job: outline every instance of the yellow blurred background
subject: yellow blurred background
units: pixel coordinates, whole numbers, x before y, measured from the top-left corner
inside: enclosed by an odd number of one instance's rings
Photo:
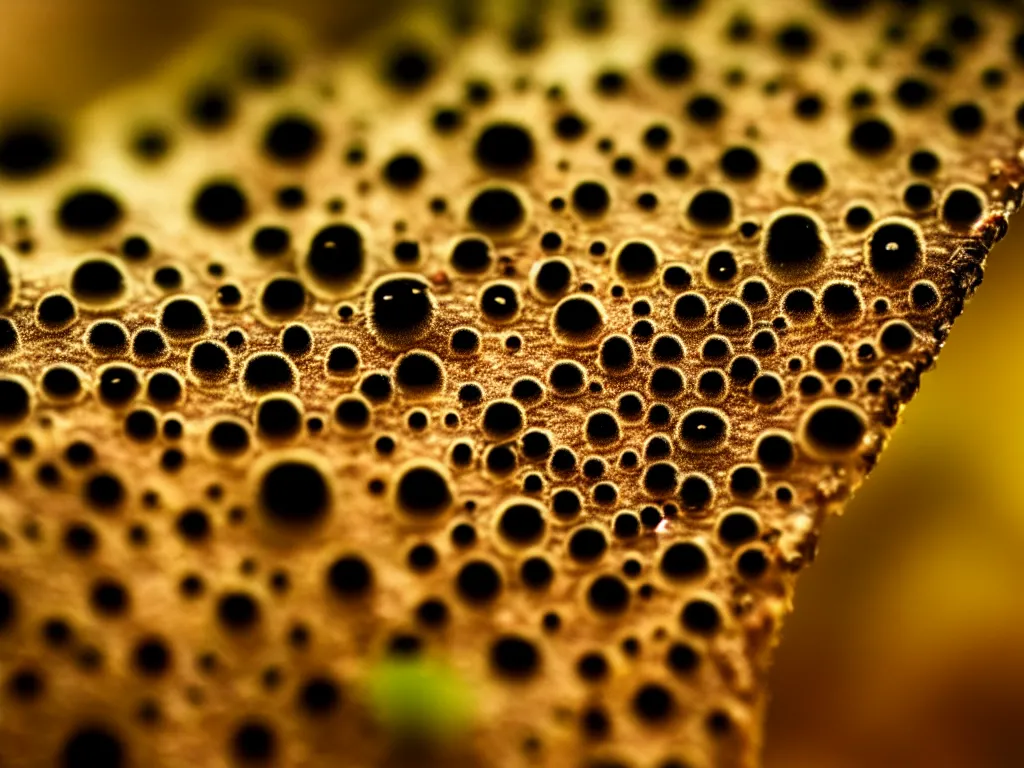
[[[772,674],[766,764],[770,768],[1007,768],[1024,765],[1024,407],[1021,396],[1024,275],[1024,221],[989,255],[984,283],[957,323],[935,369],[924,376],[920,393],[908,407],[878,465],[843,516],[827,524],[817,562],[800,577],[794,613],[787,622]]]
[[[794,616],[789,619],[772,677],[765,763],[768,768],[1004,768],[1024,765],[1024,417],[1021,388],[1024,366],[1019,353],[1024,291],[1024,221],[990,256],[984,285],[957,325],[935,371],[929,373],[868,484],[860,491],[844,516],[828,525],[817,563],[802,577]],[[175,0],[169,4],[133,0],[0,0],[0,114],[24,105],[67,113],[107,86],[158,62],[230,9],[283,8],[309,22],[332,43],[356,34],[401,4],[400,0],[377,0],[373,3],[314,0]]]

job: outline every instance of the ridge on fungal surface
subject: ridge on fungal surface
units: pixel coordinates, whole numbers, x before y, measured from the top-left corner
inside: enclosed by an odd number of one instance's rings
[[[767,666],[800,569],[813,558],[822,523],[860,483],[982,274],[982,262],[1020,203],[1024,22],[997,3],[963,11],[886,2],[599,2],[474,13],[462,3],[412,19],[356,52],[301,55],[306,46],[227,47],[97,105],[64,134],[45,126],[0,126],[0,674],[0,763],[18,768],[202,765],[450,764],[476,766],[756,766]]]

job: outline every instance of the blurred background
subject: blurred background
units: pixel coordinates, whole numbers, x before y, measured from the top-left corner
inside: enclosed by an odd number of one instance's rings
[[[765,763],[768,768],[1005,768],[1024,765],[1024,485],[1024,407],[1021,394],[1021,298],[1024,294],[1024,221],[991,255],[984,285],[957,325],[935,371],[929,373],[873,475],[841,518],[830,521],[817,563],[802,576],[794,615],[788,620],[772,677]],[[154,65],[216,22],[218,16],[243,8],[282,9],[311,24],[328,44],[343,44],[404,4],[399,0],[376,0],[372,3],[319,0],[180,0],[168,3],[113,0],[0,0],[0,118],[24,107],[68,114],[109,86]]]
[[[878,465],[845,512],[826,526],[817,562],[800,577],[794,614],[788,619],[772,673],[766,761],[768,768],[849,768],[901,766],[905,768],[1008,768],[1024,764],[1024,411],[1021,395],[1021,298],[1024,287],[1024,221],[989,255],[984,283],[957,323],[935,369],[924,376],[920,392],[907,409]]]
[[[296,18],[326,44],[342,44],[404,5],[425,0],[277,0],[172,0],[168,2],[149,2],[145,0],[0,0],[0,110],[24,106],[46,109],[55,107],[69,109],[85,103],[102,90],[157,65],[196,37],[238,15],[283,14]]]

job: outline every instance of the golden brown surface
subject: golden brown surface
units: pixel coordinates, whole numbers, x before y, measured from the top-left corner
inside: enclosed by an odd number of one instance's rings
[[[99,105],[81,124],[71,159],[44,177],[5,188],[3,209],[14,211],[7,260],[16,279],[10,311],[21,342],[3,361],[12,381],[30,391],[51,364],[74,363],[85,387],[71,405],[39,390],[30,418],[9,405],[11,479],[3,490],[9,542],[1,568],[12,608],[3,650],[16,674],[44,670],[44,693],[0,719],[16,765],[80,764],[82,741],[130,764],[249,762],[261,756],[238,730],[256,721],[275,739],[271,762],[314,765],[342,752],[354,764],[376,765],[396,739],[373,725],[376,671],[388,655],[437,657],[473,690],[474,710],[453,759],[490,765],[563,764],[594,758],[640,765],[749,765],[758,747],[767,658],[797,570],[813,554],[820,520],[856,486],[978,275],[977,266],[1018,195],[1012,86],[981,92],[966,75],[926,109],[903,109],[890,95],[945,15],[915,15],[904,46],[880,45],[884,15],[827,23],[800,3],[758,9],[752,42],[687,43],[694,73],[674,54],[651,73],[653,25],[677,24],[686,41],[721,41],[734,13],[726,4],[669,23],[623,5],[612,31],[584,34],[553,14],[547,47],[514,59],[490,34],[448,43],[436,17],[420,30],[440,71],[421,86],[395,89],[379,82],[383,45],[335,65],[312,60],[280,91],[245,98],[225,130],[198,130],[181,117],[174,83],[191,84],[210,60],[194,56],[163,80]],[[292,353],[293,380],[270,386],[296,395],[258,394],[242,373],[257,354],[281,349],[283,328],[296,321],[312,331],[312,350]],[[164,321],[170,352],[155,359],[87,348],[86,328],[103,316],[118,318],[131,334]],[[222,418],[253,426],[258,402],[286,417],[291,402],[305,414],[295,434],[267,435],[270,410],[241,458],[208,448],[210,429]],[[282,111],[309,116],[321,134],[308,155],[274,163],[260,149],[265,130]],[[141,380],[165,368],[188,381],[181,403],[102,402],[128,376],[116,360],[130,361]],[[1013,25],[990,23],[987,43],[957,47],[964,73],[1004,63],[1011,83]],[[246,195],[238,215],[195,221],[196,191],[213,179],[231,179]],[[125,137],[140,118],[170,128],[171,152],[154,167],[125,152]],[[497,229],[472,213],[475,196],[488,187],[509,189],[523,205],[521,220]],[[391,371],[398,389],[353,431],[352,395],[372,371]],[[492,91],[450,136],[430,127],[436,105],[465,102],[467,72]],[[604,460],[603,478],[529,456],[538,429],[578,458]],[[941,166],[923,181],[935,199],[908,211],[909,155],[922,147],[936,152]],[[53,289],[73,292],[80,316],[71,326],[40,327],[38,300]],[[488,265],[473,275],[451,264],[454,242],[480,233],[492,240]],[[272,259],[252,254],[253,231],[272,222],[287,225],[292,247]],[[404,309],[430,295],[430,316],[399,334],[380,331],[396,296]],[[40,625],[58,609],[73,627],[72,651],[55,652],[39,643]],[[587,374],[580,394],[559,393],[548,377],[559,360],[576,360]],[[588,216],[572,190],[592,179],[610,188],[610,211]],[[195,332],[167,326],[184,295],[213,311]],[[416,626],[417,607],[428,597],[443,600],[450,616],[443,629]],[[757,152],[761,169],[743,180],[722,153],[739,144]],[[594,650],[605,652],[611,670],[602,683],[582,680],[577,661]],[[546,294],[537,288],[539,261],[568,265],[569,282]],[[614,333],[633,337],[634,364],[616,370],[604,342]],[[339,707],[319,708],[303,691],[323,677],[340,686]],[[332,345],[356,347],[359,366],[350,376],[326,369]],[[553,583],[530,589],[520,568],[532,556],[553,564]],[[121,613],[93,588],[102,577],[121,581],[131,598]],[[481,330],[479,353],[453,354],[449,335],[460,326]],[[594,92],[594,76],[613,65],[629,79],[622,94]],[[759,464],[764,490],[739,493],[732,471]],[[97,454],[90,467],[68,466],[67,445],[84,438]],[[422,541],[436,548],[437,565],[410,570],[407,552]],[[799,30],[772,44],[798,8],[814,42],[803,55]],[[139,657],[139,644],[155,637],[167,654],[166,670]],[[552,125],[570,111],[583,117],[584,136],[572,140]],[[425,384],[429,363],[409,368],[409,350],[427,350],[444,377]],[[708,190],[723,190],[733,201],[728,222],[697,215],[723,201]],[[447,480],[435,509],[411,511],[438,476]],[[825,102],[821,116],[794,116],[795,101],[813,93]],[[570,519],[555,502],[560,489],[574,489],[585,503]],[[116,195],[116,208],[95,197],[64,203],[86,183]],[[981,106],[985,127],[965,131],[970,112],[948,113],[966,99]],[[501,574],[499,594],[482,601],[483,562]],[[283,210],[277,189],[301,183],[306,203]],[[850,227],[846,213],[855,202],[872,211],[876,224]],[[366,561],[372,582],[353,595],[353,557]],[[814,167],[786,176],[802,160],[824,169],[825,190],[810,191]],[[545,391],[535,403],[512,384],[533,375]],[[306,281],[300,307],[287,306],[298,284],[269,281],[293,273]],[[129,235],[144,235],[153,251],[142,258],[122,244]],[[796,441],[796,457],[776,467],[781,435]],[[470,443],[472,467],[452,466],[452,447]],[[408,182],[414,162],[387,165],[398,152],[416,155],[424,174]],[[187,600],[180,579],[199,574],[204,594]],[[82,552],[76,522],[99,538],[96,552]],[[877,105],[850,109],[849,95],[865,87]],[[619,404],[632,391],[645,405],[635,420]],[[839,345],[842,373],[820,351],[822,342]],[[664,149],[643,131],[663,123],[670,134]],[[433,467],[403,496],[408,468]],[[236,328],[246,334],[242,345],[209,344]],[[670,456],[649,455],[654,434],[664,434]],[[333,223],[355,227],[331,232],[311,254],[310,241]],[[481,386],[480,405],[458,395],[469,381]],[[226,308],[224,284],[239,287],[242,303]],[[814,309],[800,311],[798,288],[814,292]],[[741,287],[763,277],[769,301]],[[287,484],[272,468],[302,461]],[[310,640],[287,639],[296,621],[309,628]],[[170,286],[162,266],[181,270],[182,286]],[[704,346],[712,336],[726,340],[725,355]],[[656,403],[667,409],[665,423],[649,423]],[[700,295],[709,316],[687,316]],[[350,579],[330,578],[342,556]],[[39,721],[60,739],[33,737]],[[698,504],[698,477],[714,491]],[[394,451],[380,451],[380,435],[396,439]],[[178,418],[181,438],[160,427]],[[759,361],[747,376],[736,358]],[[522,309],[499,318],[515,296]]]

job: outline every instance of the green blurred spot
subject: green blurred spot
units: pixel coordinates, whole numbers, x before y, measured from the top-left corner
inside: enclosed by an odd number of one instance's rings
[[[449,740],[468,731],[473,715],[474,705],[470,689],[454,670],[436,661],[427,659],[392,659],[379,664],[371,670],[368,680],[368,697],[371,709],[377,720],[392,731],[396,737],[435,741]]]

